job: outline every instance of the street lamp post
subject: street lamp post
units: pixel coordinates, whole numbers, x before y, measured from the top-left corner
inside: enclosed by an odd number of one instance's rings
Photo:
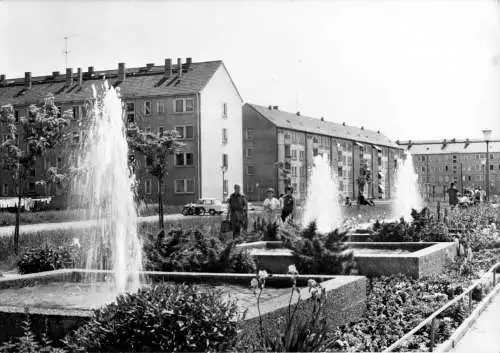
[[[486,144],[486,200],[489,201],[490,197],[490,193],[489,168],[490,170],[489,161],[489,141],[491,140],[492,130],[488,129],[486,129],[482,131]]]

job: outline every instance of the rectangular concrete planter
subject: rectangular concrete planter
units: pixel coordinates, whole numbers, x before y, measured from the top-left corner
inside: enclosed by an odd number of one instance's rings
[[[0,343],[23,334],[22,323],[28,312],[35,335],[47,331],[48,337],[55,342],[90,319],[93,310],[85,309],[55,309],[40,307],[36,305],[24,306],[10,306],[2,305],[2,290],[58,282],[64,283],[81,281],[90,275],[92,281],[102,281],[104,277],[112,274],[108,271],[60,270],[20,276],[16,278],[0,279]],[[329,324],[335,326],[355,321],[362,317],[366,309],[366,278],[361,276],[332,276],[312,275],[310,276],[298,276],[297,284],[300,288],[305,310],[311,307],[311,300],[307,288],[307,280],[311,278],[320,283],[327,291],[327,311],[332,313],[329,317]],[[152,272],[146,271],[142,273],[149,281],[156,282],[201,283],[206,284],[236,284],[248,286],[254,274],[200,273],[170,272]],[[289,295],[282,295],[266,302],[261,307],[261,313],[268,320],[274,321],[286,314],[288,309]],[[257,307],[253,306],[248,308],[245,320],[241,325],[245,332],[253,332],[258,321]],[[272,275],[266,282],[268,287],[291,287],[290,277],[286,275]]]
[[[457,254],[458,244],[454,242],[429,242],[427,243],[419,242],[345,242],[352,249],[399,249],[411,251],[408,253],[380,254],[358,254],[354,256],[359,270],[359,274],[369,276],[386,276],[394,274],[404,274],[413,278],[417,278],[440,273],[448,261],[454,258]],[[285,249],[279,253],[274,253],[265,249],[279,249],[279,242],[256,242],[254,243],[241,244],[237,246],[240,249],[251,250],[259,268],[268,270],[274,273],[286,273],[289,265],[294,264],[294,256],[291,250]]]

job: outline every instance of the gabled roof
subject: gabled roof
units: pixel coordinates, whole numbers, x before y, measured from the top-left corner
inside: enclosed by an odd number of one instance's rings
[[[194,94],[201,91],[221,65],[223,61],[211,61],[207,62],[191,63],[190,65],[184,64],[181,79],[179,80],[177,65],[173,65],[173,74],[168,78],[164,76],[165,66],[153,66],[149,68],[126,68],[127,78],[122,82],[118,82],[118,70],[95,71],[91,77],[87,72],[83,72],[83,82],[82,87],[78,86],[77,74],[73,71],[73,83],[70,87],[66,86],[65,73],[60,74],[55,80],[52,75],[32,77],[32,88],[27,90],[24,84],[24,78],[6,79],[7,85],[0,83],[0,105],[9,104],[22,106],[42,101],[49,94],[53,94],[57,102],[82,101],[92,96],[92,85],[100,82],[105,78],[113,85],[118,86],[123,97],[129,98],[140,97],[148,97],[172,95]]]
[[[486,143],[471,143],[466,147],[466,143],[454,143],[448,142],[444,148],[442,143],[436,144],[430,144],[412,145],[409,150],[413,155],[430,154],[469,154],[486,153]],[[496,153],[500,152],[500,143],[489,143],[489,153]]]
[[[247,104],[276,126],[282,128],[291,129],[299,131],[345,139],[373,145],[391,147],[391,148],[402,149],[402,147],[398,145],[387,137],[378,132],[345,125],[315,118],[296,114],[258,105],[247,103]]]

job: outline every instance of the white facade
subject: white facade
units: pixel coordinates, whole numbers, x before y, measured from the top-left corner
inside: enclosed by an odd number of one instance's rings
[[[227,154],[227,170],[224,174],[227,186],[226,196],[231,193],[234,183],[243,186],[243,154],[242,131],[242,100],[225,66],[222,64],[209,81],[200,94],[201,114],[200,121],[201,171],[202,197],[214,197],[221,200],[223,193],[223,175],[221,168],[223,163],[223,155]],[[227,137],[226,142],[223,137]]]

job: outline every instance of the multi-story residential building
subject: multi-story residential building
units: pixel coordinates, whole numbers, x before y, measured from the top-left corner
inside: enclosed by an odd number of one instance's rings
[[[169,58],[161,66],[150,64],[137,68],[126,68],[124,63],[119,63],[116,70],[95,71],[91,66],[85,73],[80,69],[75,73],[69,68],[64,76],[54,71],[52,75],[33,77],[28,71],[22,79],[9,79],[0,74],[0,105],[9,104],[14,105],[16,117],[25,115],[30,104],[41,104],[47,95],[52,95],[57,105],[63,110],[72,109],[73,117],[71,124],[75,142],[79,141],[81,130],[86,118],[85,102],[92,98],[92,86],[106,79],[112,86],[119,87],[124,105],[124,118],[128,127],[161,134],[167,130],[176,130],[185,145],[184,151],[171,157],[164,193],[168,203],[179,204],[205,197],[221,198],[228,193],[230,184],[242,183],[242,98],[222,61],[192,62],[190,57],[183,64],[180,58],[175,66]],[[27,185],[27,193],[33,196],[51,194],[54,190],[37,190],[34,181],[50,166],[60,165],[65,162],[59,150],[42,163]],[[145,171],[146,160],[139,160],[140,167],[137,173],[141,191],[147,199],[156,200],[158,188],[154,178]],[[0,196],[12,196],[14,192],[11,179],[7,172],[0,171]]]
[[[482,142],[468,143],[461,143],[434,141],[421,142],[412,140],[412,143],[404,142],[399,143],[409,150],[412,156],[422,194],[429,198],[436,197],[446,197],[445,192],[453,181],[460,191],[466,188],[478,188],[486,189],[486,168],[487,162],[486,143]],[[489,167],[490,195],[500,194],[500,143],[495,142],[489,144]]]
[[[277,106],[263,106],[252,104],[243,104],[244,183],[246,193],[252,201],[264,198],[263,191],[268,187],[274,187],[280,195],[287,184],[293,186],[298,197],[304,199],[307,193],[308,178],[313,164],[313,156],[320,155],[327,157],[333,170],[337,173],[342,194],[357,199],[357,180],[362,159],[366,161],[374,177],[373,182],[366,186],[364,192],[366,196],[381,199],[391,198],[394,183],[393,178],[398,159],[402,154],[402,149],[378,131],[374,132],[363,128],[358,128],[301,115],[299,112],[291,113],[279,110]]]

